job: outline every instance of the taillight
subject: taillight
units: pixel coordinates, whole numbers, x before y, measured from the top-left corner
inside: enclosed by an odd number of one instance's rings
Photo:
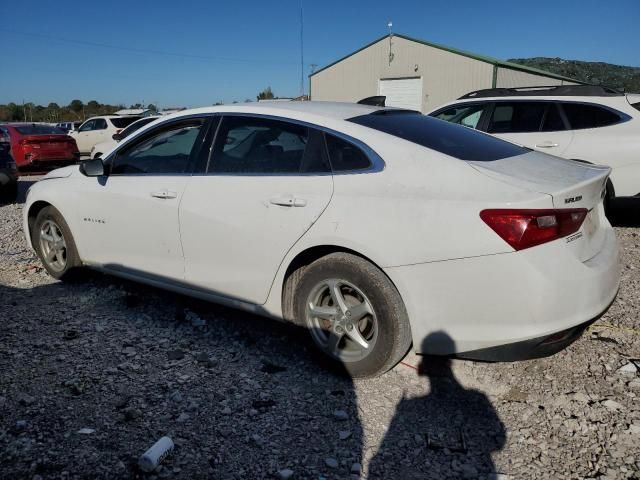
[[[527,209],[523,210],[515,209],[491,209],[480,212],[481,219],[515,250],[521,250],[562,238],[577,232],[580,228],[588,213],[587,209],[563,209],[541,210]]]

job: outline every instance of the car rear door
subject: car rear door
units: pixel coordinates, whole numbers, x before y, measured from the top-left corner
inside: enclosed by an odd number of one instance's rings
[[[265,302],[277,270],[287,252],[320,216],[330,201],[333,190],[333,183],[322,133],[312,128],[287,121],[248,115],[224,115],[219,126],[205,173],[193,177],[183,197],[180,209],[180,228],[185,260],[185,278],[188,283],[221,295],[259,304]]]
[[[184,275],[184,262],[180,240],[178,209],[186,186],[190,179],[195,159],[199,153],[208,123],[206,118],[192,117],[163,123],[124,145],[105,160],[110,174],[105,177],[92,178],[83,183],[82,202],[77,208],[80,218],[83,259],[113,269],[146,276],[160,277],[165,280],[183,281]]]
[[[486,131],[493,135],[523,146],[557,156],[562,156],[572,142],[573,134],[568,128],[560,110],[555,102],[531,101],[504,101],[495,102],[486,122]]]

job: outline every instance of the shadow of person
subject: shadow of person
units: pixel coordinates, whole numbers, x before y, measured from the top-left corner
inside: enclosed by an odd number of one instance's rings
[[[369,464],[369,479],[400,478],[404,479],[495,478],[495,468],[491,457],[492,453],[501,450],[505,443],[505,428],[487,396],[479,391],[465,388],[458,382],[451,369],[451,359],[447,357],[424,355],[418,368],[419,375],[429,377],[430,389],[428,395],[411,398],[403,398],[398,405],[388,430],[378,452]],[[434,332],[426,338],[424,344],[432,344],[436,342],[448,351],[454,351],[454,341],[444,332]]]

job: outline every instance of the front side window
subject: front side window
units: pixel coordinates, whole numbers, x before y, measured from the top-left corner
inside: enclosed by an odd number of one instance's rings
[[[540,130],[542,120],[545,112],[546,104],[542,102],[501,102],[496,104],[489,123],[488,130],[489,133],[509,133],[536,132]]]
[[[148,117],[138,121],[131,124],[122,131],[120,133],[120,139],[123,139],[141,128],[151,122],[156,120],[158,117]]]
[[[460,105],[450,108],[435,115],[435,118],[462,125],[472,128],[477,128],[478,123],[480,120],[484,108],[484,104],[477,104],[473,105]]]
[[[305,126],[283,121],[255,117],[235,116],[228,116],[223,118],[216,137],[210,170],[215,173],[256,174],[282,174],[323,172],[329,169],[320,133]]]
[[[95,120],[89,120],[80,126],[79,130],[80,132],[91,131],[95,129]]]
[[[115,157],[110,174],[178,174],[187,172],[190,158],[203,124],[195,123],[175,125],[150,135],[126,148]]]
[[[601,107],[600,106],[566,102],[562,106],[572,130],[603,127],[615,124],[621,121],[621,117],[612,111]]]

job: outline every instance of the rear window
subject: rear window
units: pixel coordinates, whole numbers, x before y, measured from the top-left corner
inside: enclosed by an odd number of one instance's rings
[[[417,113],[403,111],[381,111],[370,114],[351,118],[349,121],[389,134],[462,160],[471,161],[493,161],[526,153],[530,150],[490,136],[472,129],[450,123]]]
[[[120,128],[121,129],[126,127],[135,121],[140,119],[142,117],[122,117],[118,118],[110,118],[111,121],[116,128]]]
[[[23,126],[18,126],[14,128],[22,135],[41,135],[62,134],[66,134],[66,131],[57,127],[45,125],[27,125]]]
[[[612,111],[595,105],[580,104],[578,103],[564,103],[562,106],[572,129],[582,129],[603,127],[615,124],[621,121],[621,116]]]

